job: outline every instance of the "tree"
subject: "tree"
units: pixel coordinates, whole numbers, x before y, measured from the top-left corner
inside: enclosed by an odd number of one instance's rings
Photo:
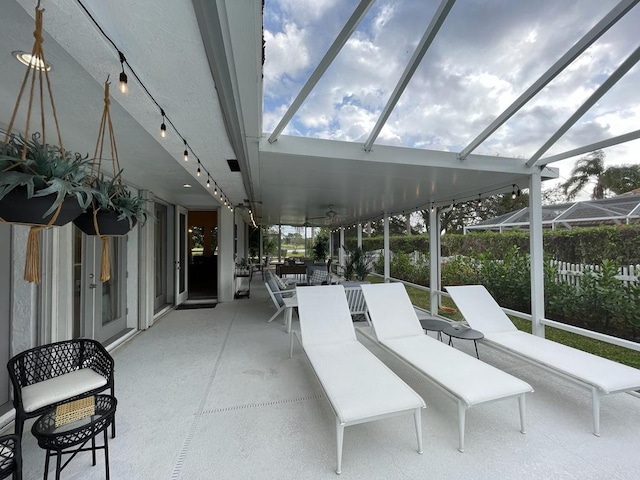
[[[605,167],[604,163],[605,153],[601,150],[597,150],[577,160],[570,177],[562,186],[568,200],[575,198],[580,191],[590,182],[595,182],[591,195],[591,199],[602,199],[611,194],[622,194],[640,187],[640,165],[624,165]]]
[[[510,193],[506,194],[500,194],[485,198],[479,204],[477,199],[457,204],[452,209],[448,209],[441,214],[441,229],[448,233],[462,233],[464,227],[478,223],[528,206],[529,193],[522,193],[514,199]],[[429,210],[422,210],[421,213],[424,223],[428,226],[429,222]]]
[[[563,184],[563,191],[569,200],[575,198],[580,191],[591,181],[595,181],[595,185],[591,194],[591,199],[600,199],[604,198],[604,192],[605,188],[602,184],[602,177],[605,171],[604,162],[604,152],[601,150],[597,150],[585,156],[580,158],[576,163],[571,173],[571,177]]]

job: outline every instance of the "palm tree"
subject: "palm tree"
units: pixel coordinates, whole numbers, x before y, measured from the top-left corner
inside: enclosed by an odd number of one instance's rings
[[[604,163],[604,152],[601,150],[597,150],[579,159],[576,163],[572,171],[571,176],[566,182],[562,184],[562,188],[568,200],[573,199],[590,181],[596,181],[591,194],[591,199],[604,199],[608,191],[616,194],[620,194],[628,192],[636,188],[640,187],[640,165],[626,165],[612,166],[605,168]]]
[[[595,176],[595,183],[591,196],[592,199],[600,199],[604,198],[604,187],[602,184],[602,176],[605,171],[604,162],[604,152],[601,150],[597,150],[579,159],[576,163],[572,171],[571,176],[562,186],[564,192],[568,200],[573,199]]]

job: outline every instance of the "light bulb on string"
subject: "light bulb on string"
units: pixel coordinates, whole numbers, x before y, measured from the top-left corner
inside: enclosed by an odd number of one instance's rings
[[[217,183],[216,185],[214,181],[214,195],[218,196],[216,195],[218,195]]]
[[[516,192],[515,187],[516,187],[514,183],[512,187],[512,192],[511,196],[512,200],[515,200],[516,198]]]
[[[477,206],[478,208],[482,207],[482,203],[481,194],[478,194]]]
[[[201,174],[201,170],[200,166],[198,166],[197,171],[197,176],[199,177]]]
[[[183,139],[185,150],[184,148],[183,157],[184,161],[187,162],[188,160],[188,148],[187,141]]]
[[[128,92],[128,79],[126,74],[124,70],[124,63],[126,60],[122,52],[118,51],[122,70],[119,76],[120,85],[120,89],[123,94],[127,94]]]
[[[209,176],[207,176],[207,180],[206,184],[207,188],[210,188],[210,180]]]
[[[160,134],[162,138],[165,138],[166,136],[166,130],[167,130],[165,122],[165,113],[163,109],[161,109],[162,121],[160,128]]]

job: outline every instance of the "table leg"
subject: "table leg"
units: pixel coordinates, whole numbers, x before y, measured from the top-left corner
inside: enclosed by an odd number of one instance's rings
[[[92,439],[91,437],[92,454],[93,466],[97,465],[96,464],[96,455],[95,436],[96,434],[94,429],[92,427]]]
[[[48,478],[48,473],[50,457],[50,450],[46,450],[46,454],[45,463],[44,473],[43,480],[47,480]]]
[[[58,453],[57,451],[56,470],[56,480],[60,480],[61,466],[61,461],[62,455],[60,450]]]
[[[107,429],[105,429],[104,432],[104,444],[105,462],[106,476],[106,480],[110,479],[109,461],[108,448],[108,438]]]

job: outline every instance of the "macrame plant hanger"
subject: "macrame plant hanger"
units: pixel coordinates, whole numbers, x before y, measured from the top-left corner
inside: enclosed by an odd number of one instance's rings
[[[40,117],[42,136],[42,145],[46,145],[46,127],[44,105],[44,83],[46,82],[47,89],[57,133],[60,151],[64,152],[56,111],[44,54],[42,47],[43,39],[42,33],[43,29],[43,13],[44,9],[40,8],[40,0],[38,0],[35,10],[35,29],[33,34],[35,38],[30,64],[26,69],[4,142],[9,142],[14,124],[24,91],[30,79],[29,100],[24,135],[25,139],[29,138],[31,114],[33,109],[34,96],[38,96],[40,107]],[[24,275],[24,281],[40,284],[40,233],[43,229],[53,226],[62,207],[60,203],[47,225],[31,225],[28,236]],[[21,161],[26,161],[27,145],[24,141],[21,157]],[[38,86],[37,95],[35,90],[36,82]],[[36,64],[40,61],[41,65]]]
[[[120,172],[120,168],[116,143],[110,112],[110,106],[109,79],[107,78],[104,89],[104,107],[98,134],[91,171],[90,179],[97,178],[101,173],[102,163],[105,139],[108,127],[109,137],[109,143],[113,173],[113,177],[118,184],[122,187],[122,176],[117,176]],[[95,202],[94,200],[93,221],[96,234],[102,241],[101,274],[100,279],[102,283],[110,280],[111,268],[109,250],[109,236],[100,234],[98,216],[99,208],[95,208]],[[121,190],[116,189],[116,192]]]

